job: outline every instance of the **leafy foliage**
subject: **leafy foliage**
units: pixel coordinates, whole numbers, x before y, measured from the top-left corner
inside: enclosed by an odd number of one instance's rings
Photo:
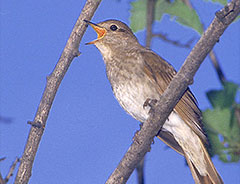
[[[198,15],[195,10],[190,8],[180,0],[176,0],[173,2],[168,1],[164,0],[157,0],[155,6],[155,20],[160,21],[163,15],[166,14],[170,15],[172,20],[174,20],[182,25],[189,27],[197,31],[200,35],[203,32],[201,23]],[[146,27],[147,1],[148,0],[137,0],[139,1],[132,2],[131,16],[130,18],[131,22],[130,26],[134,32],[136,32],[140,30],[142,30]]]
[[[240,129],[237,118],[236,119],[235,111],[239,109],[239,105],[236,104],[235,99],[237,93],[238,85],[227,81],[224,85],[223,89],[219,90],[212,90],[207,92],[207,96],[210,102],[214,109],[208,109],[203,112],[203,120],[207,133],[207,134],[212,146],[212,150],[211,151],[212,155],[218,155],[220,159],[224,162],[236,162],[240,160]]]
[[[185,26],[189,27],[195,30],[200,34],[204,33],[203,32],[202,23],[201,25],[200,19],[198,15],[195,10],[190,8],[184,3],[180,0],[175,0],[173,3],[169,3],[172,5],[168,8],[166,9],[166,13],[170,15],[172,16],[170,17],[176,18],[176,21],[181,24]]]
[[[131,16],[130,18],[131,22],[130,26],[133,32],[136,32],[145,28],[146,24],[146,13],[147,5],[146,0],[139,0],[135,2],[132,2],[131,4],[132,8],[131,11]]]
[[[160,21],[164,14],[170,15],[171,19],[182,25],[190,28],[194,30],[200,34],[200,36],[203,32],[203,30],[201,22],[199,16],[195,10],[189,7],[181,0],[167,1],[169,0],[156,0],[155,9],[155,19],[156,21]],[[146,26],[147,6],[147,0],[136,0],[138,1],[131,2],[131,7],[130,26],[134,33],[135,32],[143,30]],[[227,0],[207,0],[205,1],[209,1],[213,3],[218,3],[223,6],[227,5]],[[240,16],[238,16],[235,21],[239,20]]]
[[[228,82],[223,85],[224,89],[220,90],[211,90],[207,92],[207,96],[210,102],[214,109],[215,108],[219,108],[221,109],[226,108],[230,108],[234,102],[236,94],[238,87],[239,86],[235,84],[230,82]]]

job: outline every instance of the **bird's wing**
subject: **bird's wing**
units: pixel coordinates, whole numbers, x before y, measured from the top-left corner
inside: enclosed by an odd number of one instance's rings
[[[158,55],[152,51],[148,50],[142,50],[140,53],[143,58],[144,62],[144,70],[145,72],[153,82],[157,84],[159,93],[163,94],[170,82],[173,78],[176,73],[175,69],[167,62],[162,58]],[[201,118],[201,112],[197,106],[197,102],[194,96],[190,90],[191,89],[187,88],[184,94],[177,104],[174,109],[179,115],[188,125],[201,139],[204,143],[207,143],[206,137],[202,129]],[[183,151],[176,148],[175,148],[174,144],[171,144],[171,139],[168,133],[168,135],[167,139],[164,135],[160,135],[164,142],[165,142],[171,147],[177,149],[177,151],[181,153]],[[173,136],[172,140],[174,140]]]

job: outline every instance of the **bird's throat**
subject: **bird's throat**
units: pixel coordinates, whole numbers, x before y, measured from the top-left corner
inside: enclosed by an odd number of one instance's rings
[[[97,42],[95,42],[95,46],[96,46],[102,55],[103,57],[104,63],[107,64],[105,63],[109,61],[112,60],[112,50],[107,45],[103,44],[99,41]]]

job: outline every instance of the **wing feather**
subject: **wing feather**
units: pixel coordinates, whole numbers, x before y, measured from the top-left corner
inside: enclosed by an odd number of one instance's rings
[[[142,58],[143,56],[144,64],[144,70],[149,77],[153,82],[157,84],[158,88],[158,92],[159,91],[161,95],[166,89],[176,73],[177,73],[173,67],[166,61],[158,55],[153,52],[150,50],[145,50],[141,51],[141,53]],[[177,104],[174,109],[180,116],[188,125],[201,139],[206,145],[207,142],[206,137],[203,131],[201,121],[201,112],[197,106],[197,102],[194,96],[188,87],[187,89]]]
[[[163,131],[159,131],[158,137],[169,146],[181,154],[185,156],[191,171],[194,179],[196,183],[215,184],[224,184],[221,178],[217,172],[208,154],[204,144],[207,144],[207,140],[202,128],[201,117],[201,112],[198,107],[196,99],[188,87],[185,92],[173,110],[179,114],[179,115],[187,124],[199,137],[203,141],[200,141],[207,167],[207,176],[201,176],[196,168],[187,155],[181,147],[177,142],[171,132]],[[162,94],[166,89],[170,82],[176,74],[176,72],[172,66],[162,58],[153,52],[149,50],[145,50],[141,53],[144,60],[144,70],[149,77],[152,81],[152,82],[157,84],[159,93]]]

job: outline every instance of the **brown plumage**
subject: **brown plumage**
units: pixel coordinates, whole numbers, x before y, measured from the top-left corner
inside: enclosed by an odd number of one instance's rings
[[[159,99],[161,95],[167,87],[176,73],[173,67],[161,57],[149,49],[145,48],[139,44],[137,39],[127,25],[117,20],[109,20],[96,24],[86,21],[86,22],[91,25],[98,34],[98,38],[87,44],[93,44],[98,48],[102,55],[106,66],[107,75],[112,87],[113,92],[116,98],[125,111],[131,115],[137,120],[143,122],[149,117],[149,107],[145,107],[144,104],[147,99]],[[185,157],[193,176],[195,183],[202,184],[219,184],[224,183],[217,172],[210,158],[206,149],[207,140],[202,128],[201,117],[201,113],[197,105],[196,99],[188,88],[164,124],[162,129],[158,135],[159,138],[169,146]]]

